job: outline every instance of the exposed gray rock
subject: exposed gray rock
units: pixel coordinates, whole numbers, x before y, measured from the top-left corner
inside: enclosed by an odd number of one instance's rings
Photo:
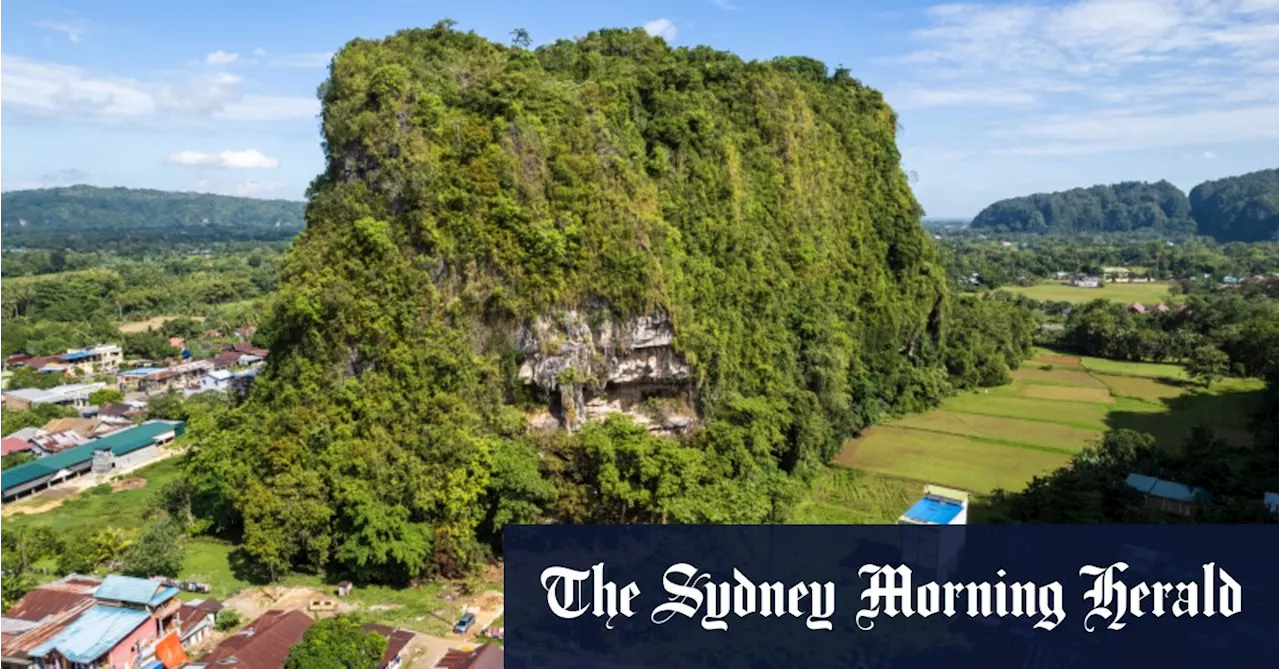
[[[585,313],[575,310],[565,310],[549,315],[544,315],[522,326],[517,333],[517,347],[526,358],[518,376],[525,382],[559,396],[563,423],[568,430],[578,430],[584,422],[619,410],[639,417],[628,405],[633,403],[609,398],[621,388],[641,386],[681,386],[691,378],[690,365],[672,348],[675,332],[668,317],[662,314],[651,314],[618,322],[609,318],[602,319],[593,329]]]

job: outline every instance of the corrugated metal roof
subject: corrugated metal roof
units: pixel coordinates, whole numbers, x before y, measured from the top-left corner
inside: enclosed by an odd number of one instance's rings
[[[1126,485],[1146,494],[1161,498],[1184,502],[1192,502],[1203,499],[1208,493],[1202,488],[1188,486],[1181,483],[1167,481],[1144,475],[1132,473],[1125,480]]]
[[[109,652],[121,641],[151,617],[147,611],[102,605],[96,605],[48,641],[32,649],[29,654],[34,657],[43,657],[56,650],[72,662],[90,663]]]
[[[951,522],[963,509],[962,505],[933,497],[927,497],[918,501],[904,514],[905,518],[921,523],[945,525]]]
[[[171,431],[180,436],[185,428],[181,421],[150,421],[141,425],[119,431],[107,436],[44,458],[0,472],[0,490],[5,490],[38,479],[66,468],[77,466],[89,461],[96,450],[110,450],[117,456],[126,454],[151,444],[157,436]]]
[[[177,588],[165,586],[153,580],[117,575],[108,575],[93,594],[98,600],[110,600],[155,606],[175,596],[180,592]]]

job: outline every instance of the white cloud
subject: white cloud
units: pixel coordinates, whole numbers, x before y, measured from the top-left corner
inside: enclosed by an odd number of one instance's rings
[[[256,181],[250,180],[237,183],[234,189],[234,193],[239,196],[252,197],[279,190],[284,187],[283,183],[275,181]]]
[[[665,18],[661,18],[644,23],[642,27],[648,34],[660,37],[669,42],[674,42],[677,35],[677,27],[673,22]]]
[[[319,101],[309,97],[247,95],[240,89],[241,77],[223,72],[197,72],[183,79],[149,82],[97,73],[77,67],[0,54],[0,67],[3,71],[3,89],[0,100],[6,112],[54,119],[112,124],[143,121],[217,119],[240,121],[289,121],[315,118],[319,111]]]
[[[204,61],[209,64],[222,65],[229,64],[236,61],[239,57],[237,53],[230,53],[220,50],[207,54]]]
[[[287,54],[272,57],[268,62],[268,66],[282,68],[326,68],[334,55],[330,51],[321,53],[309,53]]]
[[[85,25],[80,22],[69,22],[49,21],[42,21],[36,22],[35,26],[45,29],[65,34],[70,42],[75,43],[79,43],[87,30]]]
[[[1202,153],[1202,158],[1206,160],[1213,160],[1217,158],[1216,154],[1210,151],[1206,151]]]
[[[274,168],[279,166],[279,160],[265,155],[255,149],[239,150],[229,150],[216,153],[206,153],[198,151],[186,150],[169,155],[165,161],[171,164],[186,166],[197,166],[239,169],[257,169]]]
[[[267,53],[265,49],[258,47],[253,50],[253,54],[256,56],[263,56]]]
[[[731,11],[735,11],[741,9],[729,1],[731,0],[710,0],[713,4],[722,9]]]
[[[213,114],[215,118],[240,121],[283,121],[307,118],[315,118],[320,112],[320,101],[310,98],[279,96],[246,96],[238,100],[229,103]]]
[[[1112,151],[1205,145],[1217,142],[1272,140],[1277,134],[1276,106],[1280,103],[1280,61],[1275,56],[1280,43],[1280,8],[1274,0],[1212,3],[1201,0],[1075,0],[1063,5],[1033,3],[936,5],[925,12],[926,25],[912,34],[920,48],[898,58],[900,87],[885,94],[891,105],[903,108],[986,107],[1017,111],[1007,119],[992,113],[987,140],[1000,140],[993,152],[1003,155],[1080,155]]]
[[[933,89],[914,88],[886,94],[888,101],[897,109],[912,109],[938,107],[978,106],[1022,107],[1033,105],[1036,101],[1036,96],[1032,92],[994,89]]]

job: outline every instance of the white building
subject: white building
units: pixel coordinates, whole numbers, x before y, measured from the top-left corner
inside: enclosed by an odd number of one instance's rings
[[[59,357],[68,367],[71,373],[79,372],[86,375],[98,373],[115,373],[123,361],[123,354],[120,346],[113,344],[101,344],[93,347],[82,349],[70,349]]]
[[[78,408],[88,407],[88,397],[95,391],[106,387],[106,383],[89,383],[62,385],[47,389],[27,388],[3,392],[3,403],[5,407],[14,410],[29,410],[36,405],[45,404],[55,404],[71,406]]]

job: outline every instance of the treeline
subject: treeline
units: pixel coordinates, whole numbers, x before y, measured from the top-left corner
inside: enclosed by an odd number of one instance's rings
[[[4,356],[21,351],[37,355],[61,352],[68,348],[121,339],[117,326],[123,321],[139,320],[154,316],[206,316],[208,328],[225,330],[257,322],[255,305],[273,294],[278,287],[280,254],[267,247],[252,250],[209,256],[169,256],[134,258],[111,258],[108,263],[85,270],[3,279],[3,309],[4,327],[0,334]]]
[[[781,519],[809,472],[832,458],[846,438],[887,415],[929,408],[958,387],[1004,380],[1029,348],[1034,315],[1003,298],[952,299],[898,160],[895,117],[878,93],[810,58],[752,62],[706,48],[674,49],[641,31],[608,30],[530,50],[500,46],[442,24],[376,41],[356,40],[341,49],[321,90],[328,170],[313,186],[306,228],[287,255],[277,307],[267,324],[275,345],[245,404],[192,431],[198,441],[186,466],[191,514],[243,549],[268,575],[323,568],[363,580],[396,581],[468,571],[499,549],[503,523],[544,521],[762,522]],[[676,347],[694,369],[689,389],[702,421],[681,440],[660,439],[618,417],[545,440],[527,435],[525,414],[531,399],[517,377],[521,359],[513,340],[522,321],[568,308],[589,309],[594,321],[665,312],[676,325]]]
[[[1165,240],[1117,240],[1101,243],[1088,243],[1055,237],[1035,237],[1011,246],[1003,246],[998,241],[967,238],[946,238],[939,245],[939,254],[952,278],[959,286],[973,290],[1015,285],[1029,285],[1054,276],[1057,272],[1078,273],[1101,276],[1102,268],[1120,266],[1142,271],[1148,278],[1162,280],[1209,276],[1216,280],[1226,276],[1245,277],[1274,273],[1278,269],[1276,244],[1272,243],[1216,243],[1210,240],[1186,240],[1173,244]],[[966,279],[976,274],[980,281],[970,285]]]
[[[1249,297],[1230,293],[1191,295],[1183,308],[1134,314],[1124,305],[1102,299],[1068,308],[1069,312],[1062,332],[1050,344],[1076,353],[1119,360],[1156,362],[1175,361],[1186,363],[1189,372],[1207,382],[1227,375],[1262,378],[1275,365],[1280,342],[1277,336],[1277,324],[1280,319],[1275,301],[1265,296]]]
[[[1121,232],[1142,229],[1149,229],[1174,235],[1194,234],[1195,226],[1187,196],[1174,185],[1164,180],[1155,183],[1131,182],[1074,189],[1052,193],[1042,193],[999,201],[988,206],[975,217],[970,226],[974,229],[986,229],[995,232],[1026,232],[1036,234],[1070,234],[1094,232]]]
[[[1143,232],[1175,237],[1197,234],[1223,241],[1245,241],[1276,240],[1280,222],[1277,194],[1280,171],[1272,169],[1202,183],[1192,189],[1190,198],[1166,180],[1154,183],[1128,182],[1006,199],[989,205],[976,216],[970,226],[973,230],[997,233],[1063,234]]]
[[[303,202],[267,200],[219,195],[122,188],[101,188],[79,185],[69,187],[5,192],[0,197],[0,221],[6,249],[26,248],[65,249],[88,251],[109,248],[125,249],[140,244],[165,246],[234,241],[287,241],[303,227]]]

